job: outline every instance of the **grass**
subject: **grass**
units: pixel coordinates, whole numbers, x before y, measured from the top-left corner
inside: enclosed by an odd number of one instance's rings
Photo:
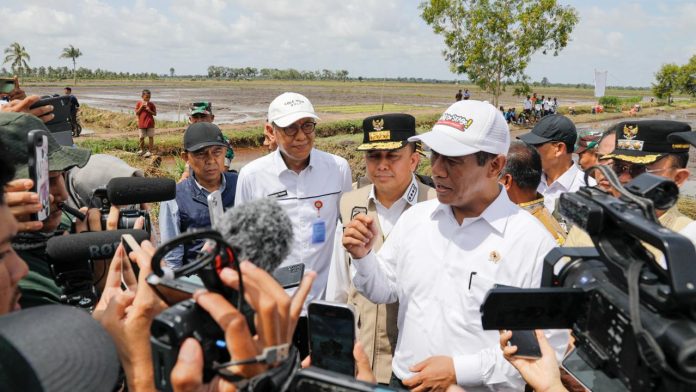
[[[90,107],[84,104],[80,106],[80,120],[84,127],[92,129],[99,133],[115,130],[127,131],[128,130],[133,131],[137,130],[137,119],[133,113],[114,112]],[[167,128],[184,127],[188,124],[183,121],[178,121],[157,120],[157,128]]]
[[[383,113],[398,112],[407,113],[424,109],[424,106],[392,104],[364,104],[362,105],[348,105],[326,106],[317,106],[316,109],[318,112],[331,113],[352,114],[359,113],[376,113],[385,112]]]

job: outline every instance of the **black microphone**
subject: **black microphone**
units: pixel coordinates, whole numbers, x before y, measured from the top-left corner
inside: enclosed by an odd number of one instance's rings
[[[176,183],[173,179],[163,178],[139,177],[117,177],[111,179],[107,185],[107,197],[110,203],[116,205],[128,205],[144,203],[165,201],[174,199],[176,195]]]
[[[217,223],[214,228],[221,233],[234,250],[237,260],[248,260],[268,272],[273,272],[282,262],[289,253],[293,238],[293,231],[292,224],[288,216],[281,206],[275,201],[267,198],[263,198],[244,203],[227,210],[223,216]]]
[[[144,230],[123,229],[125,230],[117,230],[94,232],[86,232],[68,235],[51,237],[47,242],[46,252],[52,262],[71,262],[104,259],[110,259],[115,253],[123,234],[131,234],[136,240],[139,243],[149,238],[149,234]]]

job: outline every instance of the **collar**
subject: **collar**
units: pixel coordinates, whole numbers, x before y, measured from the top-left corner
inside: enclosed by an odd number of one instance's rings
[[[199,191],[203,192],[211,193],[211,191],[210,191],[204,187],[199,183],[198,182],[195,177],[195,174],[192,169],[191,174],[191,176],[195,184],[199,190]],[[219,189],[221,193],[226,187],[226,179],[224,173],[221,173],[222,180]]]
[[[500,193],[492,203],[482,212],[480,216],[471,218],[465,218],[460,226],[462,228],[472,224],[480,219],[484,220],[501,235],[504,233],[508,220],[512,214],[516,213],[517,206],[511,202],[504,187],[499,185]],[[437,207],[431,214],[431,218],[435,218],[437,214],[444,214],[449,216],[456,222],[452,209],[449,205],[438,203]]]
[[[544,196],[537,192],[536,197],[538,198],[536,199],[531,201],[520,203],[517,205],[521,208],[532,208],[539,204],[543,205],[544,201]]]
[[[418,186],[415,175],[412,174],[412,179],[410,183],[402,195],[400,199],[404,201],[412,206],[416,204],[418,200],[419,191]],[[374,183],[370,190],[368,197],[368,201],[372,201],[376,203],[380,201],[376,197]]]
[[[570,189],[576,177],[580,170],[573,160],[571,167],[564,172],[554,183],[559,183],[566,190]],[[548,188],[552,184],[548,184],[547,181],[546,174],[542,172],[542,179]]]
[[[287,166],[280,152],[280,148],[276,148],[272,153],[273,154],[272,158],[275,171],[275,174],[278,175],[285,171],[292,171]],[[309,162],[306,168],[301,171],[313,168],[315,163],[318,162],[318,158],[316,158],[316,149],[313,147],[310,152]]]

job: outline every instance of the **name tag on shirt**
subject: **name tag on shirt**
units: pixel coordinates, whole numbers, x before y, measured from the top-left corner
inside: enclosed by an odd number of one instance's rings
[[[287,196],[288,194],[287,190],[283,190],[278,192],[269,194],[267,197],[274,197],[278,198]]]
[[[326,236],[326,228],[325,221],[321,219],[318,219],[313,222],[312,227],[312,243],[317,244],[325,242]]]

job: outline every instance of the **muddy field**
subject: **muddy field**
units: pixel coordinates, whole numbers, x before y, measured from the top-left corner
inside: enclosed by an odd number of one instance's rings
[[[493,98],[474,87],[450,84],[356,82],[299,82],[277,81],[189,81],[167,82],[158,81],[137,83],[132,82],[88,84],[73,86],[73,94],[83,103],[97,108],[126,113],[132,112],[143,88],[152,90],[152,101],[158,106],[158,119],[174,121],[186,120],[188,103],[203,100],[212,101],[217,124],[234,124],[262,120],[272,99],[284,91],[292,91],[304,94],[310,99],[323,119],[328,120],[363,117],[381,111],[382,104],[397,110],[420,114],[439,112],[453,101],[457,90],[469,88],[473,99],[488,100]],[[558,96],[560,105],[588,105],[595,102],[590,89],[554,88],[540,88],[535,90],[539,95]],[[62,93],[62,85],[48,85],[26,86],[26,92],[40,95]],[[501,99],[501,105],[522,107],[522,100],[508,92]],[[616,91],[619,95],[634,96],[646,93],[638,91]]]

